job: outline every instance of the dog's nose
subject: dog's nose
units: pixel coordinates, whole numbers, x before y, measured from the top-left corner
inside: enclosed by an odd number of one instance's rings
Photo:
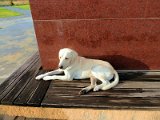
[[[60,69],[63,69],[63,66],[59,66]]]

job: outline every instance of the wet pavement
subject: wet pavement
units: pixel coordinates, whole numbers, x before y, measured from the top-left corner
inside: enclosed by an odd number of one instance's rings
[[[19,8],[10,7],[9,5],[9,7],[5,7],[5,8],[16,11],[23,14],[20,16],[13,17],[7,18],[0,18],[0,84],[13,72],[21,65],[33,54],[37,51],[37,46],[36,39],[34,31],[32,19],[31,15],[30,10],[23,10]]]

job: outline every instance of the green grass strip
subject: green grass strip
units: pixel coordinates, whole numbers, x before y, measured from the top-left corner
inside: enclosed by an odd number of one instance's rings
[[[30,5],[16,5],[12,7],[14,7],[19,8],[25,10],[30,10]]]
[[[2,7],[0,7],[0,18],[4,18],[16,16],[22,15],[20,13],[6,9]]]

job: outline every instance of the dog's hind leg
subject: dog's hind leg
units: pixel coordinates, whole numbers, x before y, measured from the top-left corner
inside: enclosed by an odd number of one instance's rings
[[[89,91],[93,89],[96,85],[97,79],[94,77],[90,77],[90,80],[91,84],[87,87],[83,88],[79,93],[81,95],[88,93]]]
[[[93,90],[94,91],[98,91],[102,89],[102,88],[108,84],[109,84],[109,81],[101,79],[102,80],[99,80],[103,82],[99,85],[96,85]]]
[[[102,88],[108,84],[109,84],[109,81],[112,77],[113,79],[112,69],[110,68],[108,68],[104,66],[95,66],[91,69],[93,70],[91,71],[93,76],[102,82],[100,85],[96,85],[93,90],[94,91],[98,91],[102,89]]]

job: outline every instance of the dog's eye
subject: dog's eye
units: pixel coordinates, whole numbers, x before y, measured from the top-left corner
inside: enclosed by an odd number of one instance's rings
[[[65,58],[67,60],[70,58]]]
[[[58,58],[61,59],[61,57]]]

